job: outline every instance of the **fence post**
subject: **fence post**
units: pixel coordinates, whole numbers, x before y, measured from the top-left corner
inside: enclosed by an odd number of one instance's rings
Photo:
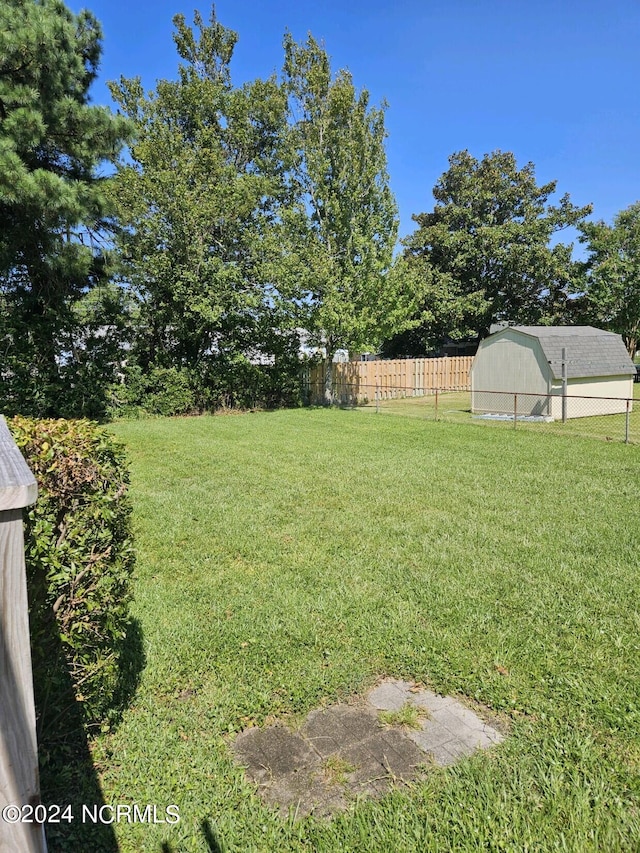
[[[514,393],[514,430],[516,429],[517,425],[517,393]]]
[[[22,509],[37,500],[37,485],[9,431],[4,418],[0,416],[0,700],[0,815],[7,806],[16,807],[15,814],[19,816],[26,805],[37,806],[40,801],[34,700],[29,629]],[[20,851],[24,853],[46,853],[46,842],[43,823],[9,822],[0,816],[0,845],[2,849]]]
[[[562,362],[561,366],[562,386],[562,419],[563,425],[567,420],[567,395],[568,391],[567,382],[567,371],[566,348],[562,348]]]
[[[625,428],[625,443],[629,444],[630,420],[630,399],[627,399],[626,402]]]
[[[438,390],[436,386],[435,393],[435,421],[439,420],[438,419]]]

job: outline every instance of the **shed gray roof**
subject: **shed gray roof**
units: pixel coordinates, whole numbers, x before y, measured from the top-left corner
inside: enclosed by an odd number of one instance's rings
[[[635,375],[635,369],[620,335],[588,326],[513,326],[510,331],[515,331],[538,339],[546,359],[549,362],[554,379],[562,379],[562,348],[566,349],[567,377],[572,378]]]

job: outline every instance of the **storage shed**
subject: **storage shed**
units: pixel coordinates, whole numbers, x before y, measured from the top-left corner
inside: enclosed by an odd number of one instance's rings
[[[566,417],[581,417],[626,412],[627,400],[633,397],[633,380],[635,368],[619,335],[587,326],[513,326],[501,329],[481,342],[471,369],[472,412],[476,414],[489,413],[513,415],[515,407],[518,416],[560,419],[562,415],[563,386],[566,387]]]

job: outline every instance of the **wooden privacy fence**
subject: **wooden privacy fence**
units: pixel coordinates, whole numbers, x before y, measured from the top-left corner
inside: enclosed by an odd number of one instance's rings
[[[471,390],[470,373],[473,356],[453,356],[455,357],[360,361],[333,364],[333,381],[334,399],[339,402],[352,404],[408,396],[420,396],[432,393],[436,390]],[[325,364],[321,363],[310,368],[307,380],[310,403],[319,403],[323,401]]]
[[[35,717],[29,629],[22,509],[37,500],[37,485],[9,431],[4,418],[0,416],[0,722],[0,850],[15,851],[22,853],[47,853],[43,824],[38,822],[39,786]]]

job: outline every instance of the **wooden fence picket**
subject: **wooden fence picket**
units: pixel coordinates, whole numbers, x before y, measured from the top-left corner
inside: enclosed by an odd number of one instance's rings
[[[340,402],[353,404],[376,400],[376,389],[381,400],[407,396],[420,396],[443,390],[470,391],[470,372],[473,356],[454,356],[435,359],[429,358],[365,361],[357,361],[334,364],[334,390],[336,399]],[[308,387],[310,402],[322,403],[323,389],[324,365],[320,363],[311,367],[308,373]]]

